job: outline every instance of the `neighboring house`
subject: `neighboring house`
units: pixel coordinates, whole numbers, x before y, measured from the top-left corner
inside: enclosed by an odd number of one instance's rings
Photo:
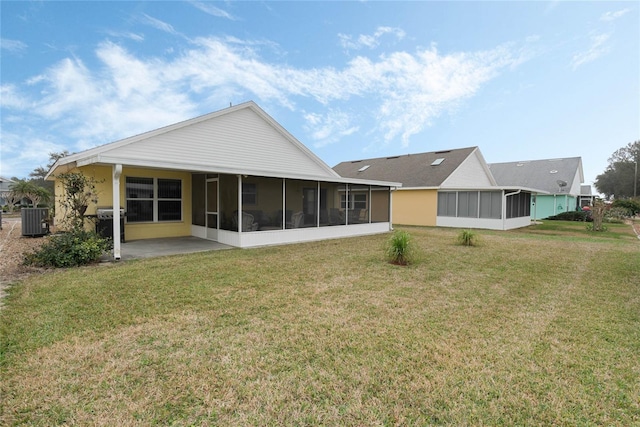
[[[58,160],[48,173],[47,179],[54,180],[56,175],[69,171],[79,171],[100,181],[98,207],[109,207],[114,211],[113,236],[120,236],[120,209],[125,209],[125,240],[180,236],[195,236],[239,247],[248,247],[325,239],[386,232],[391,229],[391,193],[400,183],[341,177],[253,102],[242,104],[65,157]],[[121,239],[114,238],[114,257],[119,259]],[[60,196],[62,185],[56,181],[56,201]],[[63,210],[57,205],[56,214],[61,215]],[[91,207],[87,214],[94,214]]]
[[[0,177],[0,207],[4,206],[7,202],[2,196],[2,193],[11,191],[11,185],[15,183],[13,180],[2,177]]]
[[[497,185],[478,147],[464,148],[423,153],[343,162],[333,168],[339,175],[354,178],[398,181],[402,183],[402,187],[396,190],[393,197],[393,220],[395,224],[433,226],[463,227],[506,230],[530,225],[530,199],[535,190],[518,185]]]
[[[585,206],[593,206],[594,201],[597,195],[592,194],[592,189],[590,185],[581,185],[580,189],[579,206],[581,208]]]
[[[533,219],[542,219],[569,211],[577,211],[580,207],[581,184],[584,180],[581,156],[569,158],[549,159],[489,164],[490,169],[498,185],[516,185],[544,190],[547,194],[539,194],[531,200],[531,214]]]

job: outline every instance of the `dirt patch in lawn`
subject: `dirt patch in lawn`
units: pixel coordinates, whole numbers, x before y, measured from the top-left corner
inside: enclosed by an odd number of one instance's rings
[[[40,273],[45,270],[37,268],[29,267],[22,265],[25,254],[33,251],[40,247],[46,240],[46,238],[40,237],[22,237],[21,222],[19,218],[2,218],[2,230],[0,230],[0,307],[2,307],[2,299],[5,295],[6,287],[10,284],[20,280],[31,274]]]

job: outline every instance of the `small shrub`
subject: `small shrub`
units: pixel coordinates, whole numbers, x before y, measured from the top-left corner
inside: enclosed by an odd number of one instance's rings
[[[410,234],[405,231],[395,231],[389,240],[387,245],[386,252],[387,257],[391,263],[399,265],[407,265],[414,260],[415,252],[413,243]]]
[[[608,231],[608,228],[606,226],[602,225],[597,229],[595,228],[593,223],[588,223],[586,226],[586,230],[589,231],[595,231],[604,232]]]
[[[604,217],[604,221],[611,223],[623,223],[625,218],[630,217],[629,213],[630,211],[625,208],[621,207],[612,207],[606,211]]]
[[[636,200],[632,199],[615,199],[612,204],[612,210],[619,209],[624,212],[624,216],[628,217],[632,217],[640,213],[640,199]]]
[[[27,254],[24,259],[24,264],[43,267],[51,267],[62,268],[79,266],[97,262],[101,256],[109,251],[112,247],[112,241],[101,237],[95,232],[77,231],[59,234],[50,237],[48,241],[41,246],[37,251]]]
[[[461,230],[459,234],[457,239],[459,244],[465,246],[476,246],[478,242],[478,237],[476,233],[472,230],[468,229],[469,230]]]

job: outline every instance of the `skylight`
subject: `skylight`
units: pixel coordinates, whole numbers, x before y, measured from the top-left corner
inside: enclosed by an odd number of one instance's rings
[[[441,164],[445,159],[446,158],[438,158],[434,160],[431,164],[432,166],[436,166]]]
[[[364,166],[359,169],[358,168],[358,172],[362,172],[366,170],[370,167],[370,165],[366,165]]]

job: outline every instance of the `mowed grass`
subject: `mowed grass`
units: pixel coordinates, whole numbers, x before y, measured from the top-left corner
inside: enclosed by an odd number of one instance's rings
[[[335,425],[358,426],[395,425],[600,425],[621,426],[640,425],[640,243],[629,226],[615,225],[594,237],[579,223],[556,223],[552,230],[538,226],[511,232],[478,231],[480,246],[466,247],[455,244],[459,230],[405,227],[419,247],[417,263],[404,268],[384,261],[384,244],[390,234],[295,245],[194,254],[47,273],[13,286],[1,312],[0,425]]]

